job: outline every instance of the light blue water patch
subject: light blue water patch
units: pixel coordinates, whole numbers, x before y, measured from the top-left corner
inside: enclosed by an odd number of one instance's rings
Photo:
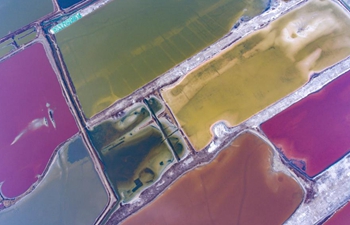
[[[80,139],[77,139],[71,143],[69,148],[68,149],[68,161],[69,163],[73,163],[83,159],[88,156],[88,153],[83,143]]]
[[[0,212],[0,224],[21,225],[27,224],[44,225],[81,225],[94,224],[95,220],[102,212],[108,201],[108,196],[100,180],[81,138],[77,137],[63,146],[58,152],[47,174],[37,187],[29,194],[13,206]],[[70,154],[75,155],[71,163],[68,159]],[[78,155],[74,154],[79,151]]]
[[[350,0],[341,0],[345,5],[346,6],[349,11],[350,9]]]
[[[51,28],[50,31],[53,34],[58,33],[60,31],[64,29],[77,21],[82,18],[82,16],[79,12],[72,15],[72,16],[60,23]]]

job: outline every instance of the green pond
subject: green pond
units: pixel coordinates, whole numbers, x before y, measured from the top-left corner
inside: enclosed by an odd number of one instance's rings
[[[185,142],[178,128],[174,125],[170,123],[170,122],[163,118],[159,119],[163,129],[164,135],[170,142],[171,143],[171,147],[175,153],[179,158],[179,159],[183,159],[187,152],[187,150]]]
[[[14,39],[18,46],[21,46],[28,43],[36,38],[37,33],[35,28],[31,28],[15,36]]]
[[[150,120],[150,114],[148,110],[147,110],[145,106],[137,106],[129,111],[121,118],[117,120],[112,119],[105,121],[98,125],[93,128],[89,133],[90,138],[94,146],[98,150],[100,150],[115,140],[122,137],[127,134],[131,135],[138,126],[144,122]]]
[[[174,162],[174,155],[179,159],[184,157],[187,152],[186,146],[177,128],[165,119],[161,118],[155,122],[151,119],[151,114],[144,104],[140,104],[126,111],[125,115],[117,119],[110,119],[105,121],[88,131],[91,141],[104,165],[104,170],[112,186],[119,196],[119,200],[123,202],[128,202],[136,197],[142,191],[160,178],[161,174]],[[152,113],[163,108],[160,102],[156,98],[152,97],[147,105],[152,107]]]
[[[209,144],[212,139],[211,126],[218,121],[224,121],[230,126],[235,126],[307,83],[311,75],[320,72],[350,55],[350,18],[348,13],[336,3],[326,0],[312,0],[274,21],[263,29],[259,30],[240,40],[185,76],[182,80],[174,85],[164,88],[161,94],[176,117],[183,130],[187,135],[195,149],[199,151]]]
[[[165,170],[174,160],[172,153],[164,140],[160,130],[152,126],[148,126],[135,134],[134,135],[121,140],[101,150],[101,154],[106,170],[106,172],[113,186],[117,189],[120,196],[125,203],[134,197],[141,191],[156,181]]]
[[[8,54],[12,51],[15,50],[15,47],[14,47],[12,39],[9,39],[1,43],[0,44],[0,58]]]
[[[250,18],[264,11],[268,5],[267,0],[195,0],[191,1],[181,0],[114,0],[105,6],[80,20],[56,34],[57,41],[76,90],[79,100],[86,117],[90,117],[107,107],[117,100],[126,96],[187,58],[216,41],[229,31],[234,24],[242,17]]]
[[[151,112],[152,110],[155,116],[159,114],[164,110],[164,106],[163,105],[160,101],[160,100],[153,96],[151,97],[147,100],[146,99],[147,103],[147,104],[150,109]]]
[[[144,100],[145,106],[146,104],[149,109],[153,117],[162,133],[165,140],[168,144],[170,148],[173,152],[177,160],[180,160],[186,155],[187,151],[185,143],[176,125],[173,124],[165,118],[168,116],[166,113],[163,115],[160,114],[165,107],[163,105],[160,101],[160,100],[153,96],[151,98],[147,99]]]

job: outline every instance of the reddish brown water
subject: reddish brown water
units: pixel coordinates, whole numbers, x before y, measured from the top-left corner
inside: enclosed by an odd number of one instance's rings
[[[1,189],[2,193],[8,197],[14,197],[19,195],[26,191],[37,179],[38,175],[42,174],[53,152],[58,145],[78,131],[76,124],[62,94],[62,92],[56,76],[48,60],[45,52],[41,44],[36,44],[0,63],[0,135],[0,183],[3,182]],[[50,119],[50,109],[54,124]]]
[[[268,121],[261,125],[261,127],[270,140],[278,147],[282,149],[283,152],[288,158],[302,160],[306,162],[306,173],[311,176],[318,174],[335,162],[349,151],[350,147],[349,128],[350,130],[350,72],[347,72],[316,93],[312,94],[285,110]]]
[[[186,174],[178,180],[167,190],[153,202],[134,215],[128,218],[122,225],[150,225],[191,224],[210,225],[214,224],[225,225],[250,225],[254,224],[265,225],[280,225],[290,216],[301,202],[303,197],[303,191],[296,181],[283,173],[276,173],[271,170],[271,164],[272,150],[268,144],[258,137],[250,133],[246,133],[241,135],[229,146],[224,150],[209,164],[196,169]]]

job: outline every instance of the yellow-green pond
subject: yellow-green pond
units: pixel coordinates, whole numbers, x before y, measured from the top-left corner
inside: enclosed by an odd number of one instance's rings
[[[224,121],[231,126],[239,124],[261,110],[299,88],[308,81],[312,73],[321,71],[337,62],[350,54],[350,22],[348,14],[338,5],[332,1],[322,0],[313,0],[296,9],[273,22],[266,27],[242,39],[212,59],[188,74],[183,79],[172,86],[162,90],[162,95],[172,110],[185,133],[186,133],[196,150],[200,150],[208,144],[212,137],[210,129],[213,124],[218,121]]]
[[[90,117],[104,109],[117,100],[126,96],[171,68],[214,42],[226,34],[241,17],[250,18],[264,11],[268,6],[268,0],[165,0],[114,0],[95,12],[81,19],[67,28],[57,33],[56,38],[82,107],[86,117]]]

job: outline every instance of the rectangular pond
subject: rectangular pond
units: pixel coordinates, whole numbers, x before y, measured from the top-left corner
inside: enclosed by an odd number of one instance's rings
[[[68,8],[80,2],[83,2],[83,0],[57,0],[57,2],[61,8],[67,9]]]
[[[350,220],[350,206],[349,201],[344,207],[340,209],[328,220],[323,224],[325,225],[348,225],[348,224]]]
[[[123,202],[128,202],[136,198],[139,193],[157,180],[162,174],[175,160],[174,155],[181,157],[186,153],[185,146],[182,139],[174,129],[167,123],[163,121],[162,130],[151,118],[151,114],[144,104],[136,104],[132,109],[127,109],[123,116],[116,119],[109,119],[96,126],[88,132],[92,143],[96,150],[104,166],[104,170],[108,178],[110,183],[119,196],[119,200]],[[166,130],[164,135],[163,130]]]
[[[314,72],[318,72],[332,65],[350,54],[350,22],[349,13],[332,1],[313,0],[281,17],[264,28],[240,40],[209,61],[191,72],[174,85],[163,89],[162,95],[172,110],[183,129],[196,149],[200,150],[208,144],[212,137],[210,129],[215,122],[224,121],[230,126],[237,125],[276,101],[294,91],[306,83]]]
[[[0,58],[1,58],[7,55],[13,51],[15,50],[15,46],[14,45],[12,39],[8,39],[8,40],[3,41],[5,42],[0,43]]]
[[[210,163],[190,171],[177,180],[157,198],[138,212],[127,218],[122,224],[127,225],[141,224],[145,225],[158,224],[176,225],[181,224],[201,224],[205,225],[220,224],[230,224],[234,225],[245,224],[259,224],[280,225],[291,215],[301,202],[304,194],[302,189],[292,177],[282,172],[277,172],[272,169],[271,162],[274,153],[270,145],[257,136],[251,133],[242,133]]]
[[[3,195],[10,198],[15,197],[23,193],[34,183],[43,172],[52,154],[57,146],[78,131],[77,126],[63,95],[55,73],[48,59],[42,44],[36,43],[11,57],[1,62],[0,63],[0,113],[0,155],[0,175],[1,191]]]
[[[268,0],[195,0],[191,1],[183,0],[115,0],[83,18],[56,34],[57,41],[86,117],[90,117],[107,107],[117,100],[126,96],[171,68],[182,61],[193,55],[217,40],[227,33],[240,17],[250,18],[264,11],[268,6]]]
[[[14,35],[14,40],[18,46],[21,46],[28,43],[36,38],[37,34],[36,29],[34,28],[28,28],[30,29],[26,30],[19,34],[15,36]]]
[[[350,125],[350,72],[347,72],[321,89],[320,91],[311,94],[305,98],[286,109],[261,125],[262,129],[269,139],[290,159],[294,160],[296,165],[306,172],[310,176],[314,176],[329,167],[348,152],[350,148],[350,139],[348,134]]]

